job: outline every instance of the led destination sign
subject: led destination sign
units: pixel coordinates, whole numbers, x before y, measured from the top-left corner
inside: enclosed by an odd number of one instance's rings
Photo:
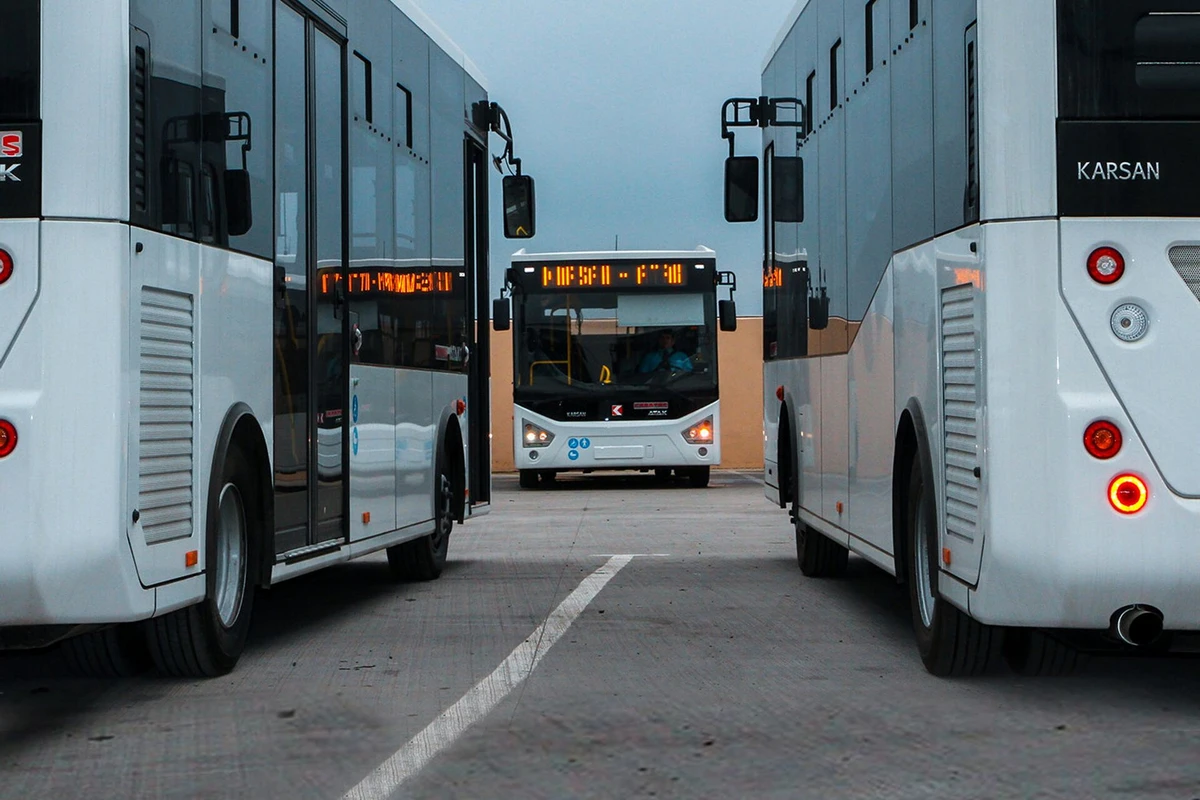
[[[547,290],[605,289],[647,287],[686,287],[688,272],[683,262],[630,262],[606,262],[571,264],[524,264],[526,287]]]
[[[399,270],[380,268],[367,269],[352,269],[346,276],[346,291],[350,296],[371,295],[423,295],[452,293],[455,289],[455,272],[446,270]],[[342,275],[335,271],[327,271],[320,274],[320,294],[331,295],[342,280]]]

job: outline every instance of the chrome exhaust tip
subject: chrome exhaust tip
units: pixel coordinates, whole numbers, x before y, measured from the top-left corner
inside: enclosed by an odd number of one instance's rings
[[[1163,634],[1164,624],[1162,612],[1152,607],[1141,605],[1132,605],[1115,612],[1113,627],[1116,637],[1126,644],[1135,647],[1144,647],[1156,641]]]

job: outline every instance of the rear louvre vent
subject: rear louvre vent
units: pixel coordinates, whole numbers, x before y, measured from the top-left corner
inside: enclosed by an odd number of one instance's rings
[[[142,527],[148,544],[190,536],[193,530],[194,414],[194,321],[192,296],[143,287],[141,294],[139,470],[139,506]]]
[[[974,285],[964,285],[942,290],[941,324],[945,428],[946,524],[948,534],[972,542],[978,538],[980,482],[975,473],[979,465],[978,441],[979,373],[978,337],[976,331],[976,294]]]
[[[1196,297],[1200,300],[1200,246],[1177,246],[1169,248],[1169,257],[1175,269]]]

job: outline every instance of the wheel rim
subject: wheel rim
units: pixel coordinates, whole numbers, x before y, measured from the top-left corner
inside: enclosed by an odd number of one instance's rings
[[[246,570],[246,526],[243,502],[239,490],[230,482],[223,487],[219,499],[215,573],[215,601],[219,622],[226,628],[231,628],[238,618],[243,604]]]
[[[441,550],[449,534],[452,524],[452,510],[453,494],[452,485],[447,475],[439,474],[440,488],[438,502],[438,513],[437,524],[432,543],[435,550]]]
[[[916,564],[917,600],[923,624],[926,628],[932,628],[936,602],[932,581],[931,544],[932,536],[928,520],[927,495],[922,484],[914,521],[915,529],[914,556]]]

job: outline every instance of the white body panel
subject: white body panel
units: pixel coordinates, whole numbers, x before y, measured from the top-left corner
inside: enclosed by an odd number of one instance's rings
[[[649,469],[657,467],[684,467],[717,466],[720,462],[720,410],[718,401],[680,419],[619,422],[561,422],[544,417],[519,406],[514,408],[514,459],[518,469],[556,470]],[[690,426],[698,423],[709,416],[713,417],[713,443],[703,446],[708,455],[700,455],[701,446],[688,444],[681,434]],[[529,448],[523,446],[523,425],[525,420],[554,434],[554,440],[547,447]]]
[[[43,179],[43,213],[45,217],[129,220],[129,116],[127,99],[130,91],[129,40],[129,0],[42,0],[42,53],[53,55],[42,59]]]

